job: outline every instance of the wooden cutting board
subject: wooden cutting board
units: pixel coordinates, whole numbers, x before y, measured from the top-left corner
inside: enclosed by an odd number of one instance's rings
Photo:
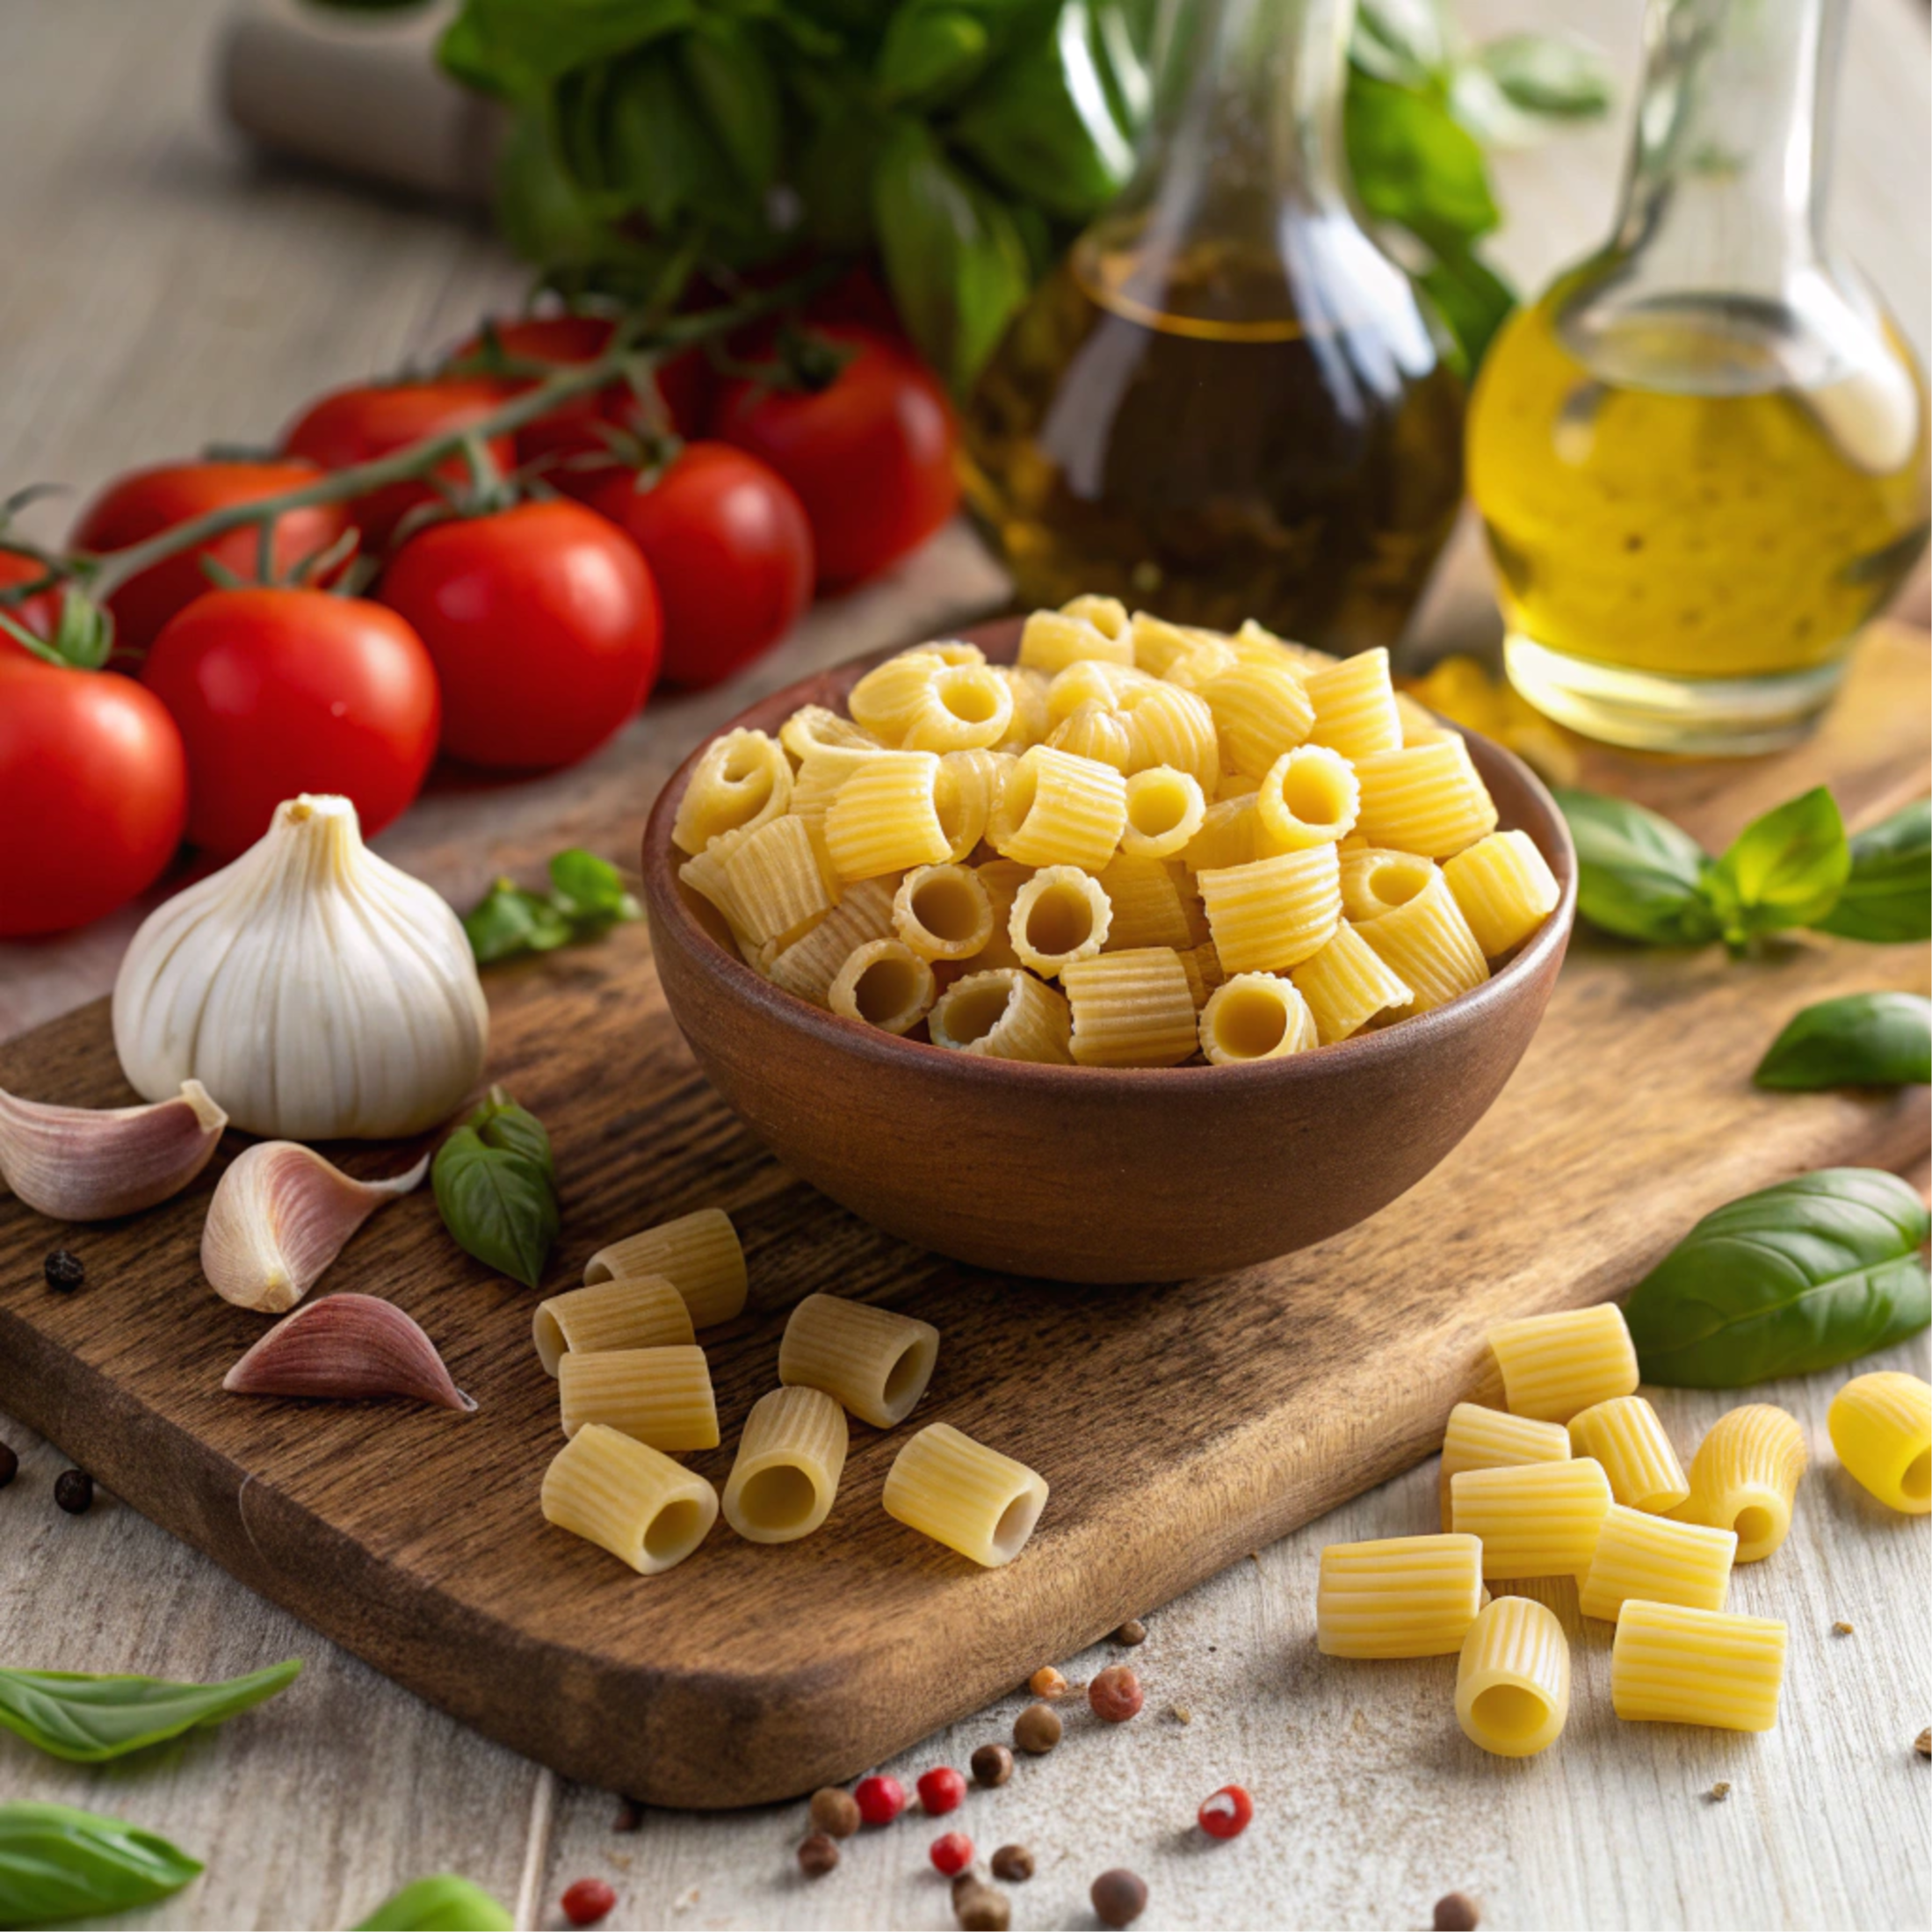
[[[546,1286],[561,1291],[604,1242],[698,1205],[728,1208],[744,1235],[753,1287],[746,1315],[707,1338],[727,1446],[691,1463],[721,1483],[743,1415],[775,1381],[776,1345],[789,1306],[815,1289],[887,1302],[937,1322],[944,1338],[937,1377],[915,1421],[948,1421],[1037,1466],[1053,1486],[1042,1527],[1016,1565],[983,1573],[890,1521],[878,1499],[898,1438],[859,1426],[828,1528],[793,1546],[752,1546],[720,1527],[681,1569],[648,1581],[541,1521],[537,1487],[560,1436],[554,1388],[529,1346],[532,1295],[486,1273],[448,1243],[426,1191],[384,1212],[358,1235],[323,1285],[388,1295],[423,1323],[481,1409],[469,1419],[387,1405],[300,1404],[223,1396],[221,1377],[264,1324],[215,1299],[198,1272],[199,1230],[215,1170],[174,1203],[125,1223],[67,1229],[0,1200],[0,1401],[125,1499],[402,1682],[559,1771],[662,1804],[718,1807],[783,1797],[856,1772],[1435,1449],[1450,1405],[1478,1387],[1487,1321],[1620,1293],[1701,1213],[1739,1193],[1824,1163],[1910,1164],[1928,1146],[1927,1096],[1759,1094],[1747,1075],[1777,1026],[1803,1003],[1851,989],[1926,987],[1925,951],[1798,939],[1762,960],[1651,954],[1579,935],[1538,1038],[1494,1111],[1430,1178],[1371,1222],[1317,1248],[1238,1276],[1147,1289],[1082,1289],[995,1277],[933,1260],[873,1232],[778,1169],[705,1086],[661,1002],[641,927],[491,975],[492,1074],[551,1125],[565,1195],[565,1231]],[[1904,633],[1876,633],[1825,731],[1793,754],[1733,768],[1595,757],[1588,778],[1661,802],[1711,843],[1805,785],[1829,780],[1855,826],[1927,791],[1928,652]],[[103,1001],[0,1048],[0,1085],[34,1098],[96,1104],[125,1102]],[[87,1285],[66,1297],[43,1285],[43,1255],[60,1244],[86,1261]],[[358,1173],[395,1172],[402,1150],[353,1149],[344,1158]],[[950,1157],[941,1121],[924,1125],[936,1161]]]

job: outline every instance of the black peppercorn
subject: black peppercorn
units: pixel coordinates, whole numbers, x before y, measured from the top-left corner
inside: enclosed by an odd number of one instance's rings
[[[982,1788],[994,1788],[1004,1784],[1011,1776],[1014,1766],[1012,1753],[1002,1744],[992,1743],[978,1747],[972,1755],[970,1767],[973,1779]]]
[[[71,1515],[84,1514],[90,1507],[94,1494],[93,1480],[85,1473],[75,1467],[62,1472],[56,1480],[54,1487],[54,1501],[62,1509]]]
[[[49,1288],[61,1292],[72,1292],[84,1284],[85,1266],[78,1256],[65,1249],[57,1249],[47,1254],[44,1264],[44,1274]]]

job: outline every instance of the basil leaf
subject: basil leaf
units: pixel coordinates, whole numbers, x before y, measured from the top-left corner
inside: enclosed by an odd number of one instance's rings
[[[1827,915],[1815,922],[1816,929],[1843,937],[1878,943],[1921,943],[1932,937],[1932,800],[1918,800],[1850,840],[1850,872],[1837,901]]]
[[[532,1288],[539,1287],[545,1262],[559,1230],[560,1218],[548,1136],[532,1115],[517,1107],[498,1087],[481,1109],[445,1140],[432,1162],[432,1186],[444,1222],[460,1247],[489,1266]]]
[[[613,864],[582,848],[573,848],[558,854],[550,860],[548,869],[554,889],[551,903],[562,916],[581,925],[604,924],[640,917],[639,902],[625,887],[623,875]]]
[[[492,1086],[488,1098],[464,1124],[475,1131],[485,1146],[517,1154],[536,1168],[554,1187],[555,1177],[554,1154],[548,1132],[536,1117],[515,1103],[500,1085]]]
[[[478,964],[493,965],[528,952],[544,952],[597,937],[614,923],[633,921],[642,916],[639,902],[625,887],[622,874],[609,862],[581,848],[556,854],[548,865],[554,890],[546,896],[525,890],[503,877],[461,921]]]
[[[297,1658],[264,1669],[217,1683],[176,1682],[143,1676],[0,1668],[0,1723],[50,1755],[77,1762],[101,1762],[226,1719],[270,1698],[291,1683],[303,1667]]]
[[[1344,129],[1349,162],[1362,203],[1375,218],[1412,230],[1438,254],[1448,253],[1496,228],[1500,221],[1480,145],[1435,96],[1395,85],[1354,68],[1349,79]]]
[[[0,1924],[17,1928],[37,1927],[78,1916],[110,1914],[155,1902],[183,1888],[205,1868],[163,1837],[114,1819],[57,1804],[0,1804]]]
[[[710,14],[700,14],[697,30],[682,42],[683,67],[695,98],[701,104],[711,132],[734,168],[745,193],[762,201],[777,176],[783,118],[777,77],[756,41],[734,22]]]
[[[1516,306],[1514,293],[1507,283],[1471,251],[1462,248],[1440,256],[1417,278],[1448,327],[1461,354],[1465,375],[1480,366],[1493,337]]]
[[[1657,945],[1700,945],[1718,937],[1720,927],[1704,891],[1711,862],[1700,846],[1672,821],[1629,801],[1572,788],[1559,788],[1554,794],[1569,826],[1579,857],[1579,909],[1591,923],[1610,933]]]
[[[510,1932],[515,1921],[496,1899],[469,1881],[452,1873],[419,1879],[402,1888],[358,1924],[355,1932]]]
[[[1810,1090],[1844,1085],[1894,1086],[1932,1082],[1932,1002],[1919,995],[1889,991],[1842,996],[1805,1007],[1786,1024],[1753,1074],[1757,1085],[1776,1089]]]
[[[1726,942],[1737,946],[1754,936],[1814,923],[1833,910],[1850,869],[1849,850],[1836,802],[1822,785],[1787,801],[1749,824],[1717,863],[1708,880],[1709,895],[1720,917]]]
[[[1914,1335],[1932,1321],[1932,1299],[1921,1249],[1928,1236],[1928,1212],[1913,1189],[1894,1175],[1870,1169],[1828,1169],[1751,1194],[1706,1216],[1635,1288],[1624,1310],[1644,1380],[1671,1386],[1732,1387],[1830,1368]]]
[[[956,96],[978,77],[988,57],[992,43],[987,23],[960,6],[914,4],[899,6],[887,25],[875,73],[881,98],[893,104],[912,104],[927,108]]]
[[[693,25],[701,0],[591,0],[591,4],[558,4],[556,0],[467,0],[438,45],[438,59],[460,82],[512,98],[529,95],[570,73],[611,59]]]

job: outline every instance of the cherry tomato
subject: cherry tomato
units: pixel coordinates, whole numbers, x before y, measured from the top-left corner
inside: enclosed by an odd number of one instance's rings
[[[59,591],[40,591],[16,604],[0,604],[0,611],[15,623],[41,639],[52,639],[60,615]],[[0,548],[0,590],[37,581],[47,575],[46,566],[32,556]],[[0,658],[11,654],[30,658],[35,655],[4,628],[0,628]]]
[[[318,399],[285,433],[283,451],[334,471],[383,456],[429,436],[465,427],[501,405],[510,393],[503,384],[484,380],[450,380],[349,387]],[[425,481],[394,483],[351,501],[344,512],[360,528],[365,546],[377,551],[386,548],[398,522],[419,504],[435,500],[437,493]],[[517,459],[511,438],[492,438],[487,445],[499,472],[508,472]],[[460,485],[470,474],[467,462],[458,454],[437,467],[436,476]]]
[[[952,411],[936,380],[906,351],[871,331],[841,324],[819,332],[855,353],[829,386],[814,393],[769,387],[742,379],[726,387],[713,418],[713,433],[760,457],[791,484],[803,503],[814,532],[820,584],[836,587],[872,575],[927,539],[952,516],[960,491],[953,465],[956,432]]]
[[[435,662],[444,697],[443,748],[455,757],[496,769],[546,769],[575,763],[611,736],[644,702],[659,666],[662,620],[655,587],[638,547],[604,519],[575,503],[550,500],[432,525],[407,540],[387,569],[381,599],[413,625]]]
[[[141,674],[143,684],[164,704],[181,730],[192,772],[187,836],[193,843],[221,857],[236,856],[265,834],[278,803],[301,792],[338,793],[353,800],[365,836],[393,821],[416,797],[437,748],[440,706],[435,669],[420,639],[403,619],[379,604],[308,589],[251,588],[213,592],[180,612],[159,636]]]
[[[209,460],[167,464],[129,474],[112,482],[84,510],[70,539],[75,547],[97,553],[121,549],[188,519],[233,503],[257,500],[314,482],[321,472],[310,463],[291,460],[245,461]],[[107,601],[115,619],[118,646],[145,653],[170,617],[213,586],[200,567],[199,557],[209,554],[246,580],[256,577],[257,532],[250,526],[227,533],[199,548],[168,558],[135,575]],[[287,511],[276,519],[271,553],[274,572],[280,576],[336,541],[349,524],[341,506],[323,505]]]
[[[179,733],[158,698],[117,672],[80,670],[46,663],[24,651],[0,656],[0,826],[9,829],[0,837],[0,938],[65,930],[105,915],[144,890],[161,873],[179,844],[187,810],[187,765]]]
[[[767,466],[728,444],[698,442],[685,445],[664,471],[648,482],[629,469],[611,470],[586,502],[632,537],[649,564],[662,599],[664,620],[663,675],[669,683],[691,689],[716,684],[778,641],[810,602],[814,574],[811,526],[793,490]]]

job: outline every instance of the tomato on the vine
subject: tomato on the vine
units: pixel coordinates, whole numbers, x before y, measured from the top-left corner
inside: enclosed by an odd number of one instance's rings
[[[481,379],[350,386],[317,399],[287,431],[281,442],[285,453],[307,459],[331,471],[380,458],[430,436],[465,428],[502,405],[510,392],[503,384]],[[411,509],[435,499],[438,492],[425,481],[396,481],[350,502],[344,514],[361,529],[364,546],[378,552],[387,546],[396,525]],[[499,473],[507,472],[517,459],[512,438],[500,435],[486,445]],[[435,476],[459,485],[470,474],[463,456],[456,454],[437,467]]]
[[[83,511],[71,535],[74,548],[102,554],[127,547],[174,525],[228,505],[259,500],[314,483],[322,473],[305,460],[208,460],[166,464],[128,474],[112,481]],[[207,555],[245,580],[257,576],[257,531],[250,525],[227,532],[205,545],[170,556],[136,575],[108,597],[119,647],[144,653],[172,615],[213,587],[200,563]],[[340,505],[316,505],[285,511],[275,520],[271,554],[273,573],[282,578],[337,541],[349,524]]]
[[[633,538],[650,566],[664,612],[662,675],[672,684],[701,689],[719,683],[778,641],[811,601],[814,567],[811,525],[795,493],[771,468],[745,452],[723,443],[697,442],[683,446],[660,473],[611,470],[586,502]]]
[[[300,792],[344,794],[355,804],[365,835],[372,835],[399,815],[416,797],[437,749],[440,708],[437,677],[429,654],[405,619],[375,602],[308,589],[252,588],[211,592],[178,614],[159,636],[141,672],[142,683],[168,707],[185,743],[191,771],[187,836],[194,844],[222,858],[236,856],[265,834],[279,802]]]
[[[576,762],[610,737],[641,706],[657,673],[662,617],[652,576],[636,545],[599,516],[575,503],[554,499],[431,525],[406,540],[388,567],[379,590],[382,600],[413,625],[435,662],[443,695],[442,747],[453,756],[486,767],[510,770],[548,769]]]
[[[820,584],[847,585],[875,574],[929,539],[953,515],[960,496],[954,462],[956,431],[952,413],[938,382],[907,351],[870,330],[838,324],[814,332],[851,357],[822,388],[788,387],[742,378],[726,386],[713,416],[713,433],[762,459],[786,480],[802,502],[814,532]]]
[[[15,603],[0,603],[0,611],[15,624],[44,640],[53,638],[60,617],[60,592],[51,589],[34,593]],[[47,575],[47,566],[30,554],[0,547],[0,590],[37,582]],[[0,658],[11,654],[30,657],[34,655],[0,626]]]
[[[160,701],[120,673],[55,666],[23,651],[0,655],[0,825],[10,829],[0,840],[0,939],[65,930],[107,914],[146,888],[163,870],[179,843],[186,813],[187,771],[180,734]]]

